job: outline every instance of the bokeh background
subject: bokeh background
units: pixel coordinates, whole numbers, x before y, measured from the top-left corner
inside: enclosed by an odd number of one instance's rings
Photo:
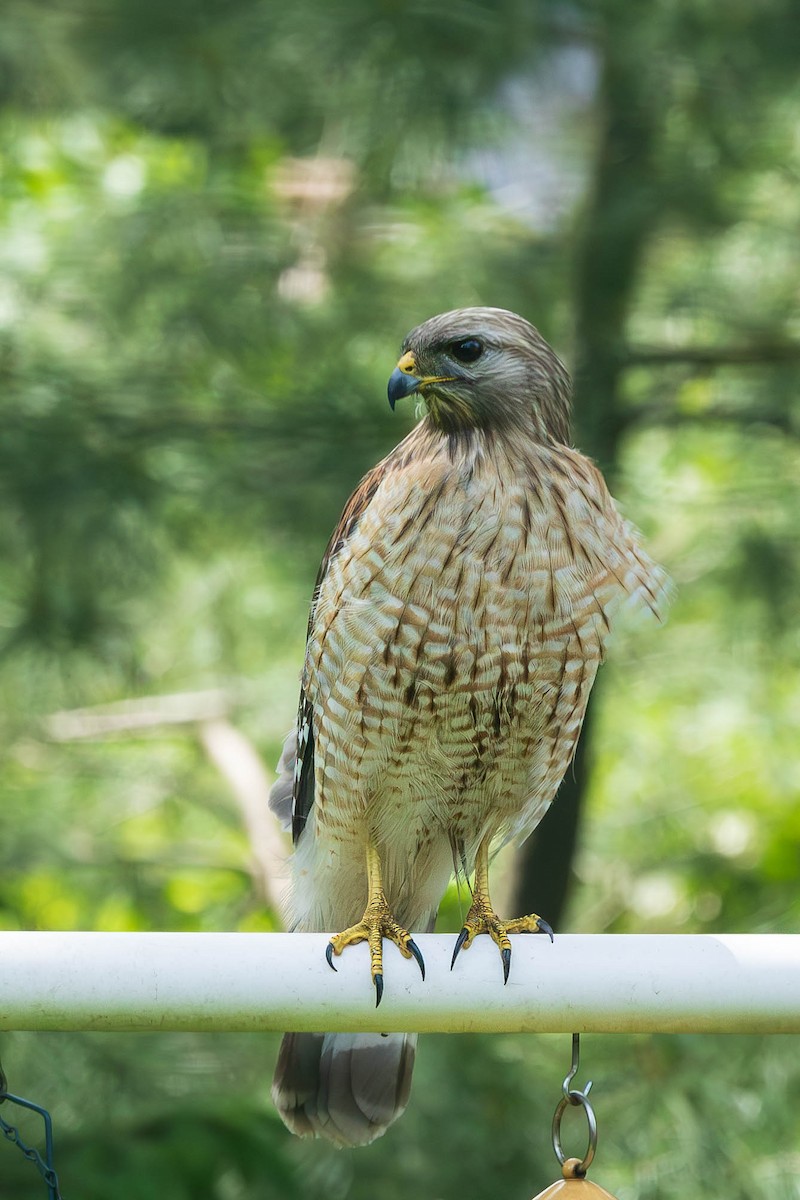
[[[308,600],[327,535],[356,480],[411,427],[411,404],[391,415],[384,388],[406,330],[439,310],[476,303],[510,307],[531,318],[570,364],[576,379],[576,443],[602,464],[621,503],[677,583],[668,626],[623,630],[599,682],[576,766],[535,840],[502,865],[507,910],[535,907],[561,929],[589,932],[790,932],[800,925],[800,615],[799,227],[800,221],[800,24],[795,0],[437,0],[4,0],[0,16],[0,650],[2,705],[0,928],[276,930],[282,847],[262,805],[281,740],[294,716]],[[569,1059],[568,1037],[425,1037],[411,1105],[404,1119],[370,1149],[347,1153],[290,1139],[272,1111],[268,1091],[277,1037],[5,1034],[0,1049],[11,1089],[52,1108],[61,1186],[67,1200],[274,1200],[527,1199],[557,1176],[548,1129]],[[626,1200],[800,1198],[800,1069],[796,1039],[724,1037],[583,1038],[583,1074],[593,1077],[601,1138],[594,1178]],[[0,1196],[22,1200],[45,1194],[41,1179],[10,1144],[0,1145]],[[439,927],[458,928],[460,898],[448,896]]]

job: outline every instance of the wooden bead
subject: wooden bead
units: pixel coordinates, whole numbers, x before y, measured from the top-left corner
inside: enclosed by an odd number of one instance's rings
[[[535,1197],[534,1200],[549,1200],[558,1196],[560,1200],[616,1200],[613,1196],[601,1187],[588,1179],[577,1174],[581,1160],[574,1158],[565,1160],[562,1169],[563,1179],[556,1182]]]

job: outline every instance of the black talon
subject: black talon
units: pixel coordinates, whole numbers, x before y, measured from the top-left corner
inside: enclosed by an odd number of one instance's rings
[[[460,932],[457,939],[451,961],[451,972],[453,968],[458,955],[467,939],[469,936],[469,929],[465,927]]]
[[[501,950],[501,955],[503,963],[504,985],[507,984],[509,976],[511,960],[511,948],[505,948]]]
[[[334,949],[333,945],[330,941],[326,948],[325,956],[328,964],[334,972],[337,972],[337,969],[333,963],[333,953]]]
[[[412,938],[408,940],[407,947],[410,952],[411,952],[420,968],[422,979],[425,980],[425,966],[423,957],[418,947]]]
[[[376,993],[376,1008],[380,1005],[383,993],[384,986],[383,981],[383,977],[380,972],[373,977]]]
[[[554,940],[554,933],[552,928],[549,923],[541,918],[537,918],[537,924],[540,932],[546,934],[553,943]]]

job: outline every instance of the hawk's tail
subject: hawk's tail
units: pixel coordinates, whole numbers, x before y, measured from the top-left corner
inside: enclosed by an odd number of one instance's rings
[[[283,1036],[272,1088],[273,1100],[283,1121],[292,1132],[301,1136],[322,1136],[340,1146],[366,1145],[383,1134],[391,1123],[404,1112],[409,1097],[417,1037],[413,1034],[288,1033]]]

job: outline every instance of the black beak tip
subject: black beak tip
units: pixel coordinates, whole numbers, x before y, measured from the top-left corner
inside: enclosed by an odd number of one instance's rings
[[[396,367],[390,377],[387,390],[389,405],[394,410],[396,402],[416,391],[421,381],[417,377],[407,374]]]

